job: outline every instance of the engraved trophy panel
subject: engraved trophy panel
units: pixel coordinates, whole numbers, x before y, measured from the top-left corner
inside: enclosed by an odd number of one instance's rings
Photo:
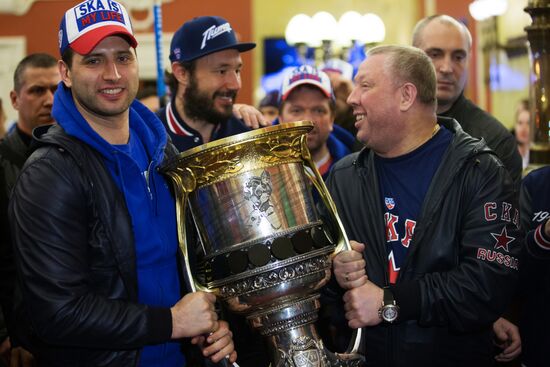
[[[207,256],[211,256],[223,252],[236,249],[301,228],[305,228],[311,223],[317,222],[318,218],[300,162],[293,162],[249,171],[198,189],[189,196],[189,200]]]

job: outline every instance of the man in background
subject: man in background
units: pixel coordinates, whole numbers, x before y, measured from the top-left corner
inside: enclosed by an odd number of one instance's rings
[[[351,149],[332,132],[337,128],[334,124],[335,110],[335,97],[327,74],[309,65],[302,65],[289,72],[284,78],[281,90],[279,113],[279,122],[283,123],[304,120],[312,121],[314,125],[312,130],[307,135],[307,145],[312,157],[321,175],[325,178],[333,164],[352,151]],[[339,133],[348,135],[348,140],[353,145],[355,138],[341,127]]]
[[[464,24],[447,15],[434,15],[420,20],[414,28],[412,42],[413,46],[422,49],[431,59],[436,70],[437,82],[437,115],[456,119],[464,131],[474,137],[484,139],[489,147],[496,153],[506,168],[515,185],[518,196],[522,171],[522,159],[518,152],[517,146],[514,136],[495,118],[480,108],[464,96],[464,90],[467,80],[472,44],[472,38],[470,32]],[[505,362],[514,358],[521,352],[521,342],[518,328],[504,318],[499,318],[494,326],[494,331],[502,341],[503,352],[496,356],[497,360]]]
[[[240,53],[248,51],[256,47],[255,43],[239,43],[230,22],[220,17],[214,16],[201,16],[193,19],[183,24],[176,32],[171,40],[170,55],[173,76],[177,82],[171,101],[158,114],[178,150],[183,151],[222,138],[244,132],[250,131],[250,127],[254,128],[266,124],[260,113],[253,109],[258,114],[239,111],[234,115],[235,100],[241,87],[241,70],[243,65]],[[250,121],[243,121],[241,117]]]
[[[476,138],[483,138],[487,144],[499,157],[507,169],[519,192],[522,168],[522,162],[518,152],[514,137],[498,120],[480,108],[464,96],[464,90],[467,80],[472,44],[472,37],[465,25],[446,15],[435,15],[423,19],[418,22],[413,31],[412,45],[421,49],[430,57],[436,70],[437,80],[437,115],[453,118],[457,120],[465,132]]]
[[[261,112],[265,119],[271,123],[278,117],[279,113],[279,90],[274,90],[267,93],[261,100],[258,107],[259,111]]]
[[[7,348],[9,360],[13,361],[16,366],[19,362],[23,365],[30,365],[33,357],[22,348],[18,347],[17,336],[18,325],[12,312],[14,292],[15,270],[10,232],[8,225],[7,208],[9,197],[22,167],[30,152],[30,146],[32,138],[32,132],[35,127],[53,123],[53,118],[51,114],[54,94],[60,79],[56,58],[48,54],[39,53],[29,55],[20,61],[15,70],[13,80],[14,84],[10,96],[12,105],[19,115],[15,125],[0,143],[0,210],[2,217],[0,228],[0,303],[8,329],[9,339],[5,339],[3,343]]]

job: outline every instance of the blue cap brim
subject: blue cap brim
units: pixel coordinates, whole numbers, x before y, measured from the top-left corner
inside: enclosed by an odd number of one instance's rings
[[[206,52],[197,54],[192,57],[187,59],[182,59],[176,60],[171,53],[170,58],[172,62],[176,61],[183,62],[189,62],[208,55],[217,52],[229,49],[235,49],[241,52],[245,52],[250,50],[256,47],[256,43],[236,43],[238,44],[225,45],[220,47],[209,49]]]

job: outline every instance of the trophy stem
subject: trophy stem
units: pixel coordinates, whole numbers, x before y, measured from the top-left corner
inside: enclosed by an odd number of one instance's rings
[[[251,324],[264,338],[268,347],[273,367],[296,367],[363,366],[364,358],[358,354],[335,354],[327,350],[317,332],[315,325],[318,317],[319,303],[319,295],[315,294],[249,315],[248,319]]]

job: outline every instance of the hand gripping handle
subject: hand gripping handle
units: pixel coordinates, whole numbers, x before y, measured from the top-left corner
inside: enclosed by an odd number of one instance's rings
[[[333,257],[342,251],[347,251],[352,249],[346,234],[342,223],[337,212],[336,206],[333,201],[325,184],[323,179],[316,166],[307,147],[307,142],[306,137],[302,137],[302,148],[301,148],[306,174],[318,192],[322,200],[326,206],[330,215],[339,228],[338,238],[336,240],[336,246]],[[362,353],[361,347],[362,327],[354,330],[348,347],[345,353],[348,354]]]

